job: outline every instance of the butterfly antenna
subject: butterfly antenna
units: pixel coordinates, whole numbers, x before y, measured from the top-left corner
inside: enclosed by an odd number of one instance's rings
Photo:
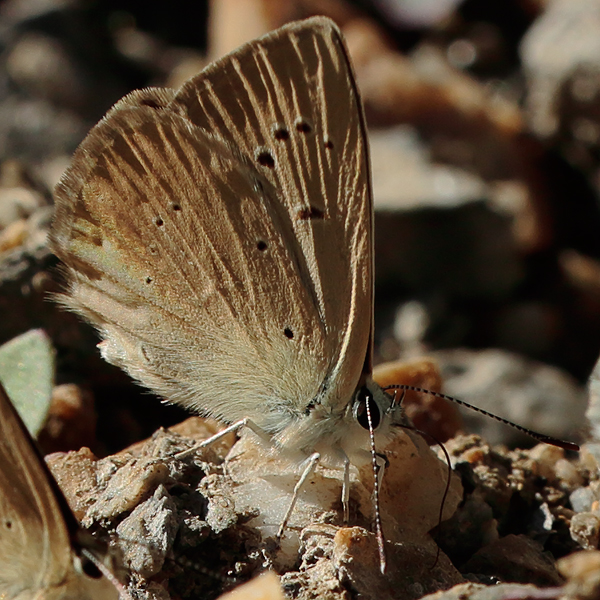
[[[121,583],[104,563],[96,557],[96,555],[85,548],[81,548],[80,551],[82,555],[95,565],[102,574],[115,588],[119,594],[121,600],[133,600],[132,596],[127,591]]]
[[[452,402],[470,409],[484,415],[524,433],[537,441],[570,450],[579,451],[580,447],[575,443],[539,433],[505,419],[478,407],[472,405],[451,396],[438,392],[406,384],[399,384],[397,385],[387,386],[382,389],[385,391],[392,390],[415,391],[413,392],[428,394],[432,396]],[[399,405],[403,399],[405,394],[403,393],[400,400]]]
[[[376,531],[380,564],[380,572],[385,575],[386,567],[386,558],[383,533],[379,505],[379,466],[377,462],[377,456],[375,446],[375,441],[370,406],[370,398],[367,396],[365,405],[368,424],[370,442],[372,458],[372,463],[374,478],[374,491],[373,496],[375,511],[375,517]]]

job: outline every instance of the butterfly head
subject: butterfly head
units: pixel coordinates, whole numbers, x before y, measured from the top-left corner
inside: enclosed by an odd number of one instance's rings
[[[407,424],[406,418],[400,407],[389,394],[384,391],[379,385],[370,378],[357,387],[351,403],[349,407],[355,428],[362,430],[364,434],[358,437],[363,437],[368,434],[370,430],[378,436],[382,436],[387,439],[393,432],[395,424]]]
[[[367,431],[371,428],[375,431],[378,429],[390,408],[387,403],[389,399],[385,393],[378,393],[383,391],[380,388],[373,386],[373,390],[366,384],[357,389],[353,400],[352,409],[352,413],[353,417],[358,424]],[[370,420],[368,419],[367,406],[369,406],[370,412]]]
[[[386,445],[391,436],[395,433],[394,424],[403,419],[403,412],[394,402],[393,398],[383,391],[372,379],[368,378],[361,382],[350,399],[345,405],[341,411],[328,409],[327,404],[315,406],[306,421],[311,423],[310,429],[315,436],[313,448],[326,456],[328,447],[335,450],[339,449],[355,463],[356,454],[363,454],[370,446],[369,438],[371,430],[382,447]],[[317,441],[317,431],[321,439]]]

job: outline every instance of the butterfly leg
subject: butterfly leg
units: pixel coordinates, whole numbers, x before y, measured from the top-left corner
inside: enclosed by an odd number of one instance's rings
[[[181,459],[214,443],[228,434],[232,432],[236,432],[242,428],[247,427],[253,431],[257,436],[270,445],[272,445],[273,441],[270,435],[248,418],[244,418],[229,426],[212,436],[188,449],[181,452],[175,455],[175,458]]]
[[[344,523],[348,523],[349,519],[349,506],[350,484],[350,461],[348,457],[344,454],[344,474],[342,490],[342,497],[343,515]]]
[[[292,499],[285,516],[281,524],[277,534],[278,539],[282,537],[288,522],[290,518],[301,491],[306,481],[314,471],[320,459],[320,453],[313,453],[306,461],[304,470],[300,478],[294,488]]]

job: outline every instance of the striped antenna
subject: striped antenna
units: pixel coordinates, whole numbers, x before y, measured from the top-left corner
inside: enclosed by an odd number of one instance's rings
[[[383,391],[396,390],[404,391],[399,400],[394,403],[400,405],[404,397],[406,391],[412,391],[431,395],[431,396],[450,401],[492,418],[517,430],[540,442],[559,447],[568,450],[580,451],[580,446],[572,442],[559,439],[554,437],[539,433],[505,419],[487,411],[445,394],[406,384],[400,384],[383,387]]]

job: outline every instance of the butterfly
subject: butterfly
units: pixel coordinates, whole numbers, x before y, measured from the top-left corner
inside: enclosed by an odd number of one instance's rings
[[[137,381],[172,402],[231,423],[248,417],[280,446],[304,453],[316,452],[345,459],[365,443],[365,398],[370,398],[375,425],[382,429],[392,422],[391,401],[372,380],[373,313],[373,209],[365,119],[347,51],[338,27],[329,19],[318,17],[290,24],[244,46],[206,68],[179,89],[147,89],[131,93],[116,104],[80,145],[70,167],[56,188],[56,212],[51,235],[52,248],[66,266],[68,290],[62,301],[94,324],[103,340],[100,346],[103,358],[127,371]]]
[[[92,323],[100,333],[102,356],[166,400],[234,425],[248,425],[262,438],[305,465],[300,481],[305,481],[319,461],[344,468],[342,500],[347,518],[350,464],[375,459],[373,430],[385,442],[406,419],[396,403],[373,380],[373,200],[365,119],[348,52],[338,27],[328,18],[317,17],[289,24],[214,62],[177,90],[153,88],[136,91],[121,99],[87,135],[55,190],[55,214],[50,239],[52,248],[64,265],[68,288],[60,301]],[[296,491],[279,530],[281,536],[297,497]]]
[[[103,565],[90,554],[90,541],[86,540],[48,468],[38,453],[28,432],[2,386],[0,384],[0,598],[21,600],[40,598],[47,600],[101,600],[118,599],[120,594],[116,580],[103,567],[104,577],[97,567]]]

